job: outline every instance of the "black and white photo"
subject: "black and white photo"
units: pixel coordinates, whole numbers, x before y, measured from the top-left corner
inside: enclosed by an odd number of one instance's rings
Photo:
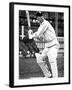
[[[69,52],[70,42],[70,6],[56,5],[38,4],[19,3],[10,3],[10,73],[10,87],[19,86],[29,86],[48,85],[65,84],[69,84],[70,82],[70,60],[69,56],[70,50]]]

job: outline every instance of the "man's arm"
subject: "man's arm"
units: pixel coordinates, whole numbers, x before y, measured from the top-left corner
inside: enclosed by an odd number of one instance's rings
[[[37,32],[33,33],[33,36],[31,37],[35,38],[39,37],[41,35],[45,32],[48,27],[48,26],[44,24],[39,27]]]

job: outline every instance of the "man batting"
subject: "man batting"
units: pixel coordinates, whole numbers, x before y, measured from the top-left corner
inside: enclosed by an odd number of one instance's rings
[[[57,54],[59,47],[59,43],[58,43],[56,35],[54,29],[50,23],[44,19],[43,15],[41,14],[43,13],[37,13],[36,15],[37,19],[40,24],[39,28],[38,28],[37,32],[30,34],[32,33],[29,34],[30,38],[39,38],[39,39],[43,38],[44,39],[46,43],[45,42],[45,47],[42,52],[42,54],[37,53],[35,54],[36,56],[37,62],[40,67],[42,70],[46,78],[47,76],[48,78],[51,77],[51,74],[49,70],[48,71],[48,66],[46,62],[44,60],[45,57],[48,56],[49,62],[51,66],[52,75],[53,79],[54,77],[58,77],[57,62],[56,57],[57,59]]]

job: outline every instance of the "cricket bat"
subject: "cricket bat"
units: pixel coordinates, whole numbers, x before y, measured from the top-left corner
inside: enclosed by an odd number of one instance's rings
[[[28,25],[28,29],[31,29],[30,19],[29,12],[30,11],[26,10],[27,19]]]

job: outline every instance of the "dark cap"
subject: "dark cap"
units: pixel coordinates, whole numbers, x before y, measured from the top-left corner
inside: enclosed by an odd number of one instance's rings
[[[41,12],[37,12],[36,15],[36,17],[41,17],[42,15],[42,13]]]

